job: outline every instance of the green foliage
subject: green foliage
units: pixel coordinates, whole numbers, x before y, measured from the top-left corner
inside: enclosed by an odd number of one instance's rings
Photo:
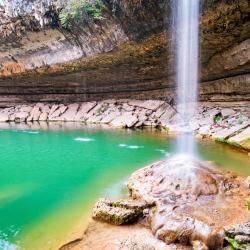
[[[220,123],[221,122],[223,118],[221,113],[217,114],[214,118],[214,123]]]
[[[232,238],[228,238],[227,241],[232,245],[233,249],[234,250],[246,250],[246,245],[245,244],[241,244],[234,239]]]
[[[248,200],[247,203],[247,207],[250,212],[250,200]]]
[[[87,15],[95,20],[99,20],[103,19],[102,13],[104,6],[102,0],[96,0],[92,3],[91,3],[86,0],[72,0],[72,2],[61,11],[59,15],[60,22],[63,28],[68,29],[71,27],[72,23],[74,23],[80,21],[82,16],[86,13]]]

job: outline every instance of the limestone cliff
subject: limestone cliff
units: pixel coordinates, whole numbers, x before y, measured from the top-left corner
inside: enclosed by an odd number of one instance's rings
[[[171,49],[170,0],[103,0],[104,6],[102,12],[103,18],[97,20],[84,15],[68,29],[62,27],[59,17],[60,13],[73,0],[35,0],[31,1],[11,0],[3,0],[0,4],[0,99],[1,106],[11,102],[65,102],[82,101],[114,97],[153,98],[170,99],[174,95],[173,60]],[[201,22],[201,70],[200,99],[214,101],[250,101],[250,2],[246,0],[205,0],[202,5]]]

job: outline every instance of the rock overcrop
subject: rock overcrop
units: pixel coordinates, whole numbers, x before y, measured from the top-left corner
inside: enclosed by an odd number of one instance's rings
[[[249,187],[245,184],[245,179],[230,172],[223,172],[210,162],[201,162],[193,158],[185,156],[175,156],[140,169],[131,175],[128,182],[128,187],[131,199],[115,202],[108,200],[100,200],[96,205],[93,211],[93,218],[102,221],[117,225],[133,223],[144,215],[143,225],[150,229],[155,237],[163,242],[163,249],[171,249],[176,244],[180,244],[183,246],[191,246],[195,250],[215,250],[223,249],[226,239],[233,244],[250,244],[250,214],[247,208],[246,202],[250,193]],[[133,245],[137,245],[140,241],[134,237]],[[142,212],[147,207],[147,212]],[[181,249],[176,245],[176,249]],[[136,216],[137,220],[133,220]]]
[[[96,204],[93,210],[92,215],[93,219],[100,221],[105,222],[116,225],[130,224],[135,222],[139,220],[143,215],[143,210],[149,206],[145,201],[132,200],[128,200],[112,201],[108,199],[100,199]]]
[[[202,137],[209,137],[215,140],[221,141],[250,151],[250,111],[247,103],[238,104],[233,107],[229,107],[225,104],[210,104],[200,103],[196,116],[189,120],[189,124],[184,124],[181,117],[177,111],[177,107],[170,105],[167,101],[153,100],[142,100],[120,99],[118,100],[111,99],[107,100],[81,103],[65,104],[49,104],[43,103],[19,105],[14,105],[0,110],[0,122],[13,122],[17,123],[24,122],[28,123],[37,121],[56,122],[83,122],[89,124],[107,124],[116,127],[130,128],[153,127],[160,127],[164,128],[170,132],[176,133],[185,130],[193,130]]]

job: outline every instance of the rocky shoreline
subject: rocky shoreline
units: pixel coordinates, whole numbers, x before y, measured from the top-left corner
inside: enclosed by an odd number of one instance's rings
[[[103,199],[98,201],[93,211],[93,221],[89,223],[82,237],[78,237],[60,247],[59,250],[85,250],[89,249],[102,250],[186,250],[193,249],[197,250],[222,249],[227,242],[241,242],[244,246],[250,242],[250,216],[247,206],[249,194],[249,180],[231,173],[220,171],[210,163],[202,163],[188,159],[180,162],[175,159],[172,163],[170,158],[139,170],[132,174],[128,182],[130,196],[129,200],[114,201]],[[173,101],[120,99],[120,100],[109,99],[109,100],[67,104],[45,103],[9,105],[0,109],[0,124],[1,128],[15,125],[24,128],[44,128],[58,124],[97,124],[117,128],[139,129],[149,127],[163,129],[170,134],[174,134],[190,128],[202,139],[208,138],[229,144],[250,152],[250,110],[248,102],[231,103],[200,103],[196,116],[191,119],[188,124],[184,124]],[[167,164],[168,172],[164,170]]]
[[[124,99],[116,100],[110,99],[108,100],[69,104],[48,104],[44,103],[30,104],[10,105],[0,110],[0,122],[19,123],[25,123],[28,125],[37,122],[80,122],[88,124],[105,124],[115,127],[132,128],[155,127],[163,128],[170,133],[177,133],[182,131],[186,128],[187,124],[184,125],[176,107],[170,102],[172,105],[165,101],[155,100],[136,100]],[[250,109],[249,102],[233,103],[200,103],[197,111],[197,115],[189,122],[188,127],[196,132],[200,138],[210,138],[215,140],[224,142],[250,152]]]
[[[92,216],[94,220],[88,226],[82,237],[61,247],[60,250],[85,250],[89,249],[116,250],[189,250],[250,249],[250,215],[247,203],[250,192],[248,178],[241,177],[231,172],[223,172],[210,162],[202,162],[188,157],[176,156],[138,170],[131,175],[128,181],[130,196],[127,200],[112,201],[108,199],[100,199],[96,204],[93,210]]]

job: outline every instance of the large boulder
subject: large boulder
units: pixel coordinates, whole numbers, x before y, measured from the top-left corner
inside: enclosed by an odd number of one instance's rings
[[[158,197],[162,197],[170,195],[170,194],[176,197],[181,196],[183,199],[196,198],[202,195],[211,195],[219,193],[218,186],[221,176],[217,173],[206,166],[201,165],[199,161],[187,156],[181,156],[172,158],[166,162],[159,162],[134,173],[129,180],[128,187],[131,192],[133,198],[139,198],[147,201],[152,202],[158,199]]]
[[[246,200],[249,194],[249,190],[243,179],[231,173],[224,173],[218,170],[210,163],[203,163],[188,157],[179,156],[160,162],[139,170],[132,175],[129,180],[128,185],[131,195],[135,199],[141,199],[156,204],[155,209],[152,209],[149,216],[150,226],[155,236],[162,240],[168,244],[179,242],[187,244],[195,244],[199,241],[209,249],[221,249],[224,241],[224,226],[249,221],[250,217],[249,211],[247,211]]]

